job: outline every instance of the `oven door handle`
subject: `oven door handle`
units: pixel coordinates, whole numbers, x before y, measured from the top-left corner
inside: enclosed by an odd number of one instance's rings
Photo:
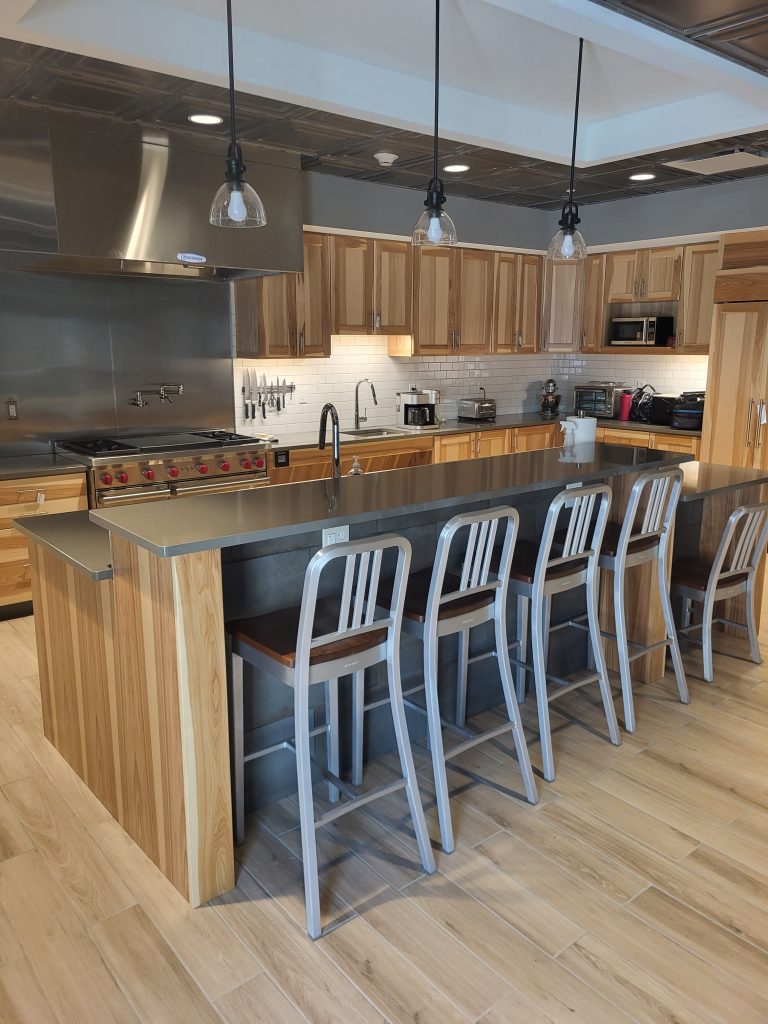
[[[172,486],[172,493],[174,497],[183,497],[255,489],[269,485],[269,478],[248,478],[240,480],[234,480],[230,479],[202,484],[193,483],[176,485]]]
[[[105,494],[99,494],[97,497],[97,506],[105,507],[110,505],[119,503],[123,504],[147,502],[171,498],[172,494],[170,488],[161,488],[159,489],[147,490],[140,492],[132,492],[128,491]]]

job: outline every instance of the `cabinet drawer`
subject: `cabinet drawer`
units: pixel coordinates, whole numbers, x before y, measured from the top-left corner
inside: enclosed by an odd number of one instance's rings
[[[86,496],[86,480],[84,472],[57,476],[32,477],[12,480],[0,481],[0,507],[15,504],[37,503],[39,494],[44,496],[44,502],[52,499],[82,497]]]
[[[643,447],[649,447],[651,438],[650,432],[623,430],[604,428],[602,441],[608,444]]]
[[[12,528],[14,519],[24,517],[84,510],[88,508],[87,499],[84,495],[79,497],[54,498],[50,500],[47,496],[43,502],[28,502],[4,505],[0,505],[0,531]]]
[[[690,453],[697,457],[699,453],[700,438],[688,435],[678,435],[663,433],[658,434],[651,434],[650,447],[659,450],[681,453]]]
[[[23,535],[12,529],[0,530],[0,606],[31,600],[29,554]]]

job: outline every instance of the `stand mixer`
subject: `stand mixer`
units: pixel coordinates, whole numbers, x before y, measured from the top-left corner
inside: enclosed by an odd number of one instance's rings
[[[557,390],[557,386],[556,382],[553,378],[549,378],[544,383],[541,395],[541,416],[546,419],[551,419],[556,417],[558,413],[561,397]]]

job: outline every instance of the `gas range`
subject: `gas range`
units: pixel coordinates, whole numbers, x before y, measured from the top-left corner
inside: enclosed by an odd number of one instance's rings
[[[267,435],[257,438],[238,434],[225,430],[193,430],[184,432],[138,436],[76,438],[55,443],[55,450],[87,466],[89,503],[92,508],[252,488],[268,484],[267,453],[274,438]]]

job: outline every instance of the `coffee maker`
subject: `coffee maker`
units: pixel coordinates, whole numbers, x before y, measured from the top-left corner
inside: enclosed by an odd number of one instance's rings
[[[412,387],[408,392],[396,392],[396,400],[397,424],[401,429],[414,430],[428,430],[437,428],[436,407],[440,400],[440,391],[436,389],[430,389],[422,390]]]

